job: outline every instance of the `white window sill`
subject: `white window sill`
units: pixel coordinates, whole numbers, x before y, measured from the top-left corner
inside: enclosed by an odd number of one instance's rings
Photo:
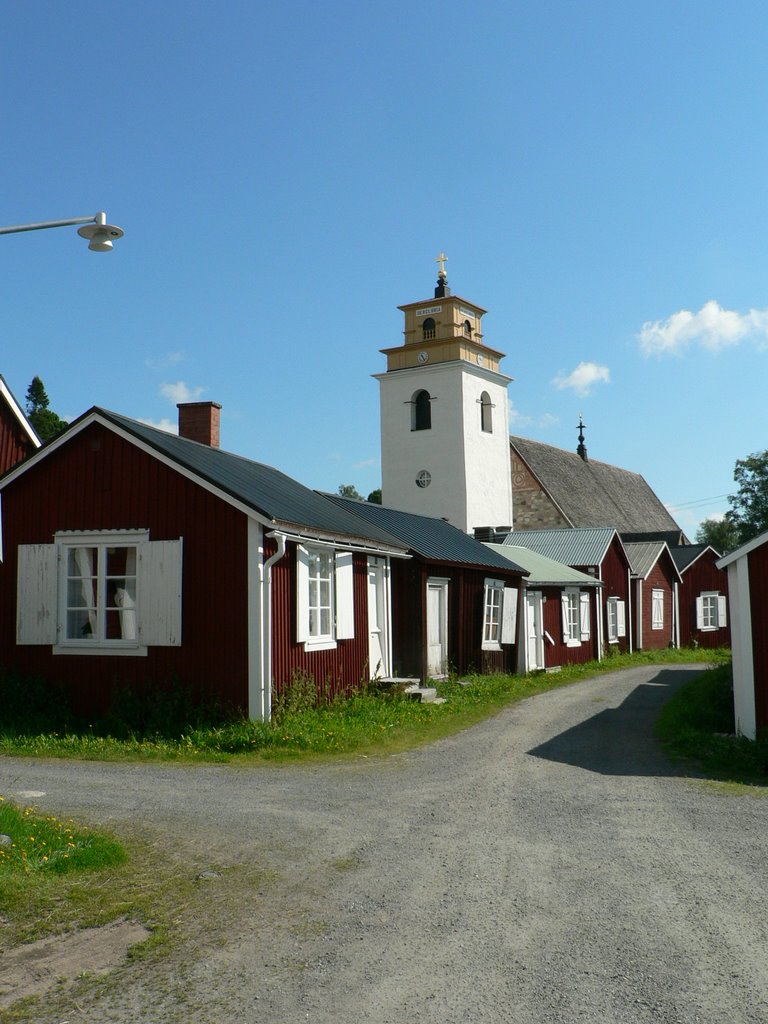
[[[582,644],[581,640],[570,640],[566,642],[566,646],[571,647],[580,647]]]
[[[334,650],[337,648],[337,641],[330,639],[332,640],[309,640],[304,642],[304,650],[308,653],[313,651]]]
[[[483,642],[481,648],[484,651],[501,651],[502,647],[500,643],[496,642]]]
[[[116,646],[82,645],[72,644],[70,645],[53,645],[52,650],[53,655],[76,656],[125,656],[129,657],[140,656],[147,656],[149,649],[145,646]]]

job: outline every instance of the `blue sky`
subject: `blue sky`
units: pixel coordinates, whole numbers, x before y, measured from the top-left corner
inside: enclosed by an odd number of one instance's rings
[[[54,411],[71,419],[95,404],[154,423],[175,422],[177,399],[211,399],[222,403],[222,446],[277,467],[316,488],[352,483],[365,495],[380,482],[377,373],[386,367],[380,349],[402,341],[399,305],[432,295],[438,251],[445,250],[451,290],[486,308],[485,341],[507,353],[513,432],[574,450],[582,412],[590,456],[642,473],[691,535],[699,519],[725,511],[736,459],[768,447],[765,388],[768,351],[767,14],[763,3],[662,0],[455,2],[290,2],[30,2],[5,8],[0,36],[4,156],[1,225],[106,213],[127,232],[110,255],[90,254],[71,228],[0,237],[4,324],[0,371],[21,400],[33,375],[43,377]]]

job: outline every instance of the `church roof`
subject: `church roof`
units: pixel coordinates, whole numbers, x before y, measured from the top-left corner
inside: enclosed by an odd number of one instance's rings
[[[620,532],[681,531],[663,504],[641,475],[609,464],[593,460],[586,461],[576,454],[540,442],[513,436],[510,442],[573,527],[592,527],[611,526]]]

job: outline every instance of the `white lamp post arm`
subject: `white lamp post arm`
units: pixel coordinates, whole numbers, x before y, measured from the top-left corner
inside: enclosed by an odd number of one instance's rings
[[[93,251],[110,251],[112,247],[112,241],[123,236],[124,232],[121,228],[108,224],[106,220],[106,215],[103,211],[92,216],[3,227],[0,227],[0,235],[52,228],[85,225],[78,230],[78,234],[89,240],[89,248]]]

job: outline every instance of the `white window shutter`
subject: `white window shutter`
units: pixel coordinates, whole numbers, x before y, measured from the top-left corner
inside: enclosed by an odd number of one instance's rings
[[[722,595],[718,595],[718,627],[722,628],[727,626],[726,596]]]
[[[570,634],[569,623],[569,600],[567,595],[564,592],[561,596],[561,604],[562,620],[563,638],[565,642],[569,641],[573,639]]]
[[[354,622],[354,612],[353,557],[352,552],[337,552],[335,560],[336,621],[336,639],[349,639],[355,636]]]
[[[590,636],[590,597],[588,592],[582,592],[579,594],[580,616],[580,640],[589,640]]]
[[[138,569],[139,587],[137,598],[138,624],[138,640],[142,646],[182,646],[182,539],[178,540],[145,542],[139,545],[139,565]]]
[[[296,641],[300,644],[309,640],[309,570],[308,566],[309,560],[308,552],[298,544],[296,551]]]
[[[505,587],[503,591],[501,637],[501,644],[514,644],[516,640],[517,610],[518,600],[518,589],[510,587]]]
[[[700,630],[702,629],[704,624],[703,613],[703,596],[696,597],[696,628]]]
[[[616,608],[617,637],[626,637],[626,618],[625,601],[616,601]]]
[[[33,545],[18,545],[17,603],[17,643],[21,645],[38,645],[55,644],[57,639],[57,550],[54,544],[37,544]]]

